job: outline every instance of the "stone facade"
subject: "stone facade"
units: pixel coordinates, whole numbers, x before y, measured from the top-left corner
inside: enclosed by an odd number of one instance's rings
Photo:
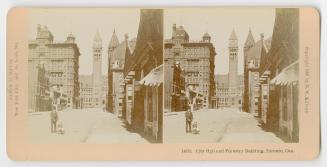
[[[260,63],[260,81],[261,93],[267,96],[261,96],[260,100],[263,105],[259,107],[261,113],[264,113],[263,121],[267,129],[274,132],[281,137],[287,142],[299,142],[299,115],[298,111],[299,97],[299,9],[276,8],[276,13],[272,39],[271,42],[271,47],[269,51],[262,59]]]
[[[228,46],[229,52],[229,67],[228,65],[229,70],[228,74],[223,75],[219,74],[215,76],[215,82],[216,86],[215,93],[213,99],[215,99],[213,106],[213,108],[222,108],[226,107],[241,108],[243,104],[243,90],[244,92],[243,75],[238,75],[238,49],[239,51],[238,43],[238,39],[234,29],[233,30],[229,38],[229,42]]]
[[[123,74],[125,61],[125,57],[127,57],[131,55],[129,44],[131,44],[133,48],[135,47],[134,40],[132,41],[128,41],[128,37],[129,36],[125,35],[125,40],[122,42],[120,44],[116,35],[115,31],[114,31],[109,44],[108,49],[108,85],[109,89],[108,90],[108,105],[109,111],[121,117],[126,117],[123,113],[124,93],[125,92],[124,85],[124,78]]]
[[[165,112],[186,111],[187,109],[187,105],[188,101],[186,98],[185,78],[185,74],[184,69],[180,66],[179,62],[177,62],[172,66],[174,67],[168,67],[166,63],[165,66],[165,71],[168,69],[172,68],[172,75],[164,75],[165,85],[165,93],[170,93],[166,95],[165,96],[165,105],[164,103],[165,108]]]
[[[102,68],[102,40],[98,30],[97,31],[94,38],[93,45],[93,65],[92,82],[93,90],[92,88],[93,100],[93,106],[96,108],[104,107],[105,105],[103,100],[102,99],[104,93],[102,88],[103,88]]]
[[[79,76],[80,86],[80,92],[81,108],[93,108],[97,107],[95,103],[93,90],[93,75],[81,75]],[[107,102],[107,90],[108,92],[107,83],[107,78],[106,76],[102,76],[101,80],[102,82],[102,89],[101,87],[102,96],[99,101],[102,103],[106,104]]]
[[[29,62],[28,74],[29,72],[28,87],[28,110],[29,112],[50,111],[52,108],[50,96],[50,89],[49,76],[45,69],[43,65],[33,66],[33,64]]]
[[[215,98],[216,96],[216,101],[215,108],[235,107],[240,108],[242,107],[243,101],[243,96],[244,86],[243,79],[243,75],[238,75],[237,78],[238,76],[237,82],[238,80],[237,88],[231,89],[230,90],[229,81],[229,74],[224,74],[226,75],[215,75],[216,89]]]
[[[141,9],[140,14],[140,20],[137,37],[134,50],[131,56],[127,56],[125,59],[124,71],[125,95],[124,111],[126,118],[127,126],[132,130],[140,132],[144,134],[144,136],[153,142],[162,142],[163,100],[163,24],[163,10],[159,9]]]
[[[180,63],[181,68],[183,68],[185,73],[185,88],[192,87],[198,90],[202,95],[202,108],[211,108],[212,103],[211,98],[214,94],[215,89],[214,76],[214,58],[216,54],[214,46],[211,42],[211,38],[209,34],[205,33],[200,41],[190,41],[189,36],[185,29],[181,26],[177,27],[174,23],[173,27],[173,31],[171,39],[165,40],[164,44],[165,50],[165,75],[173,75],[173,67],[176,62]],[[170,79],[165,79],[165,88],[165,95],[164,99],[165,104],[165,108],[169,107],[170,102],[169,101],[171,93],[170,92],[172,84],[172,78]]]
[[[244,96],[244,110],[256,116],[259,116],[259,98],[260,94],[259,81],[259,73],[260,61],[262,56],[266,55],[270,47],[271,40],[269,37],[266,41],[263,34],[260,35],[260,39],[256,43],[253,36],[251,30],[249,30],[249,33],[246,42],[245,41],[243,52],[244,50],[244,89],[245,87]]]
[[[92,54],[93,62],[93,70],[91,75],[81,75],[80,77],[81,107],[82,108],[105,108],[107,103],[107,92],[108,88],[107,83],[107,77],[103,76],[102,73],[102,40],[99,31],[97,31],[94,37],[93,42],[93,56]]]
[[[93,88],[92,75],[81,75],[79,76],[80,84],[80,90],[81,108],[93,108]]]
[[[241,107],[242,105],[242,100],[243,90],[240,89],[240,85],[238,71],[238,49],[239,51],[238,42],[238,38],[233,28],[233,30],[229,39],[229,47],[228,45],[229,53],[229,64],[228,83],[228,94],[229,98],[228,99],[228,103],[227,103],[229,107]]]
[[[49,81],[50,87],[57,87],[61,89],[62,93],[66,95],[67,104],[65,104],[65,107],[72,108],[80,108],[79,93],[79,58],[80,54],[79,49],[75,41],[75,37],[71,34],[68,35],[66,40],[62,42],[54,42],[54,37],[50,31],[46,26],[38,25],[36,39],[29,41],[28,47],[29,49],[28,56],[28,60],[29,68],[35,68],[39,66],[39,65],[43,66],[45,70],[49,76]],[[29,73],[29,80],[31,76],[36,74]],[[31,71],[36,71],[34,70],[28,70]]]

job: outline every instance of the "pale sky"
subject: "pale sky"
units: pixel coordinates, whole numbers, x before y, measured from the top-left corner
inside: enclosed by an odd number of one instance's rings
[[[108,54],[107,50],[111,36],[115,28],[115,30],[120,43],[124,38],[124,34],[127,33],[130,39],[135,38],[137,34],[139,22],[139,9],[133,8],[124,9],[110,8],[68,9],[47,9],[45,8],[32,11],[29,16],[29,30],[28,39],[35,39],[37,24],[47,25],[49,30],[52,32],[55,42],[61,42],[66,40],[67,35],[71,32],[76,38],[76,42],[81,51],[79,74],[92,74],[92,66],[93,58],[92,60],[93,50],[92,52],[93,39],[98,28],[102,39],[103,50],[102,55],[102,74],[106,74],[107,70],[107,66]]]
[[[54,40],[60,42],[66,40],[66,36],[71,32],[76,38],[76,42],[80,49],[81,54],[79,74],[92,74],[92,53],[93,38],[98,28],[103,41],[102,66],[102,72],[104,75],[107,71],[107,48],[114,28],[120,42],[124,39],[124,34],[127,33],[130,39],[135,38],[137,34],[139,22],[139,9],[135,8],[120,9],[116,8],[89,8],[71,9],[67,8],[63,9],[35,9],[30,13],[29,20],[29,28],[28,39],[35,39],[36,35],[36,30],[37,24],[46,25],[54,36]],[[169,8],[164,10],[164,32],[165,39],[171,38],[172,28],[174,22],[178,26],[183,25],[186,30],[189,34],[191,40],[201,40],[203,34],[207,32],[210,34],[217,53],[215,60],[215,73],[224,74],[228,72],[228,39],[230,34],[234,28],[239,40],[239,67],[238,65],[239,73],[243,73],[243,46],[250,27],[256,41],[260,39],[260,33],[264,33],[266,39],[272,35],[275,13],[275,8],[256,8],[199,8],[195,9],[189,8],[178,8],[180,9]]]
[[[172,30],[172,26],[175,22],[178,28],[181,24],[189,35],[191,40],[201,40],[204,33],[207,32],[211,35],[211,41],[215,47],[217,54],[215,58],[215,73],[224,74],[228,73],[228,40],[233,28],[234,28],[238,39],[239,48],[238,59],[239,66],[238,67],[239,74],[243,73],[243,47],[250,27],[251,27],[253,35],[256,41],[260,39],[260,33],[264,34],[265,38],[272,36],[272,34],[275,16],[275,8],[264,8],[260,7],[256,8],[242,8],[199,8],[191,9],[187,8],[171,9],[166,9],[164,17],[165,19],[164,29],[165,35],[165,39],[171,38]]]

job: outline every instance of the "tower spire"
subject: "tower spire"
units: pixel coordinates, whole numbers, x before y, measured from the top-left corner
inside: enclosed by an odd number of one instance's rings
[[[97,28],[96,33],[94,37],[94,41],[102,41],[100,34],[98,29]]]
[[[237,37],[234,29],[234,27],[230,36],[229,40],[237,40]]]
[[[238,40],[234,29],[233,29],[229,39],[229,77],[229,89],[232,90],[236,89],[239,83],[238,80]]]
[[[236,34],[234,28],[233,28],[232,32],[229,38],[229,47],[231,48],[232,47],[236,47],[237,49],[238,45],[238,39]]]
[[[93,50],[93,66],[92,81],[93,79],[92,88],[92,103],[93,107],[100,107],[102,104],[100,100],[102,96],[102,90],[101,92],[102,84],[102,76],[101,78],[102,72],[102,40],[100,34],[98,29],[94,37]]]
[[[102,48],[102,41],[98,28],[96,32],[96,33],[93,40],[94,40],[93,43],[93,48]]]
[[[254,46],[255,42],[254,38],[252,34],[251,28],[249,28],[249,32],[245,43],[244,46],[245,48],[249,48],[253,46]]]
[[[119,41],[116,34],[115,29],[115,27],[111,38],[111,39],[109,43],[109,49],[117,47],[119,45]]]

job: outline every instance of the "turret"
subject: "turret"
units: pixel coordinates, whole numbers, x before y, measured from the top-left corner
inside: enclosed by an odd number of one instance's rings
[[[40,25],[38,25],[37,30],[36,40],[40,43],[52,43],[53,41],[53,37],[52,33],[48,30],[47,26],[43,26],[43,27]]]
[[[75,38],[73,34],[71,33],[69,34],[68,35],[66,39],[66,43],[75,43]]]
[[[188,34],[182,25],[180,25],[177,29],[176,24],[174,24],[173,27],[172,40],[173,40],[178,43],[182,42],[189,41],[189,36]]]
[[[208,44],[211,40],[211,36],[206,32],[203,36],[202,38],[203,42],[208,42]]]

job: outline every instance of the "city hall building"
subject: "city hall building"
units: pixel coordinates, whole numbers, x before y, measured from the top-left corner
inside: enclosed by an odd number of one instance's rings
[[[218,108],[231,107],[238,108],[242,107],[243,101],[243,96],[244,86],[243,79],[243,75],[238,75],[238,81],[239,83],[237,89],[233,89],[235,91],[231,91],[232,89],[230,89],[229,84],[229,74],[217,74],[219,75],[215,75],[216,89],[215,95],[216,99],[214,106],[214,108]]]
[[[80,107],[81,109],[88,108],[96,108],[96,101],[94,100],[93,85],[93,75],[81,75],[79,76],[80,86]],[[105,107],[107,103],[107,96],[108,86],[107,84],[108,80],[106,75],[102,75],[101,81],[102,83],[102,89],[101,91],[102,93],[99,100],[102,104],[101,108],[102,107]]]
[[[241,108],[243,103],[243,78],[242,80],[243,75],[239,75],[238,72],[238,49],[239,51],[238,43],[238,39],[234,29],[233,30],[229,38],[228,51],[229,49],[229,67],[228,65],[229,70],[228,74],[224,75],[216,75],[215,79],[216,83],[216,91],[214,108],[222,108],[226,107]]]
[[[81,108],[105,108],[107,103],[107,97],[108,85],[107,83],[108,79],[103,75],[102,74],[102,41],[99,31],[97,31],[94,37],[93,42],[93,47],[92,45],[93,53],[92,57],[93,61],[93,70],[91,75],[81,75],[79,76],[80,84],[80,92]]]

